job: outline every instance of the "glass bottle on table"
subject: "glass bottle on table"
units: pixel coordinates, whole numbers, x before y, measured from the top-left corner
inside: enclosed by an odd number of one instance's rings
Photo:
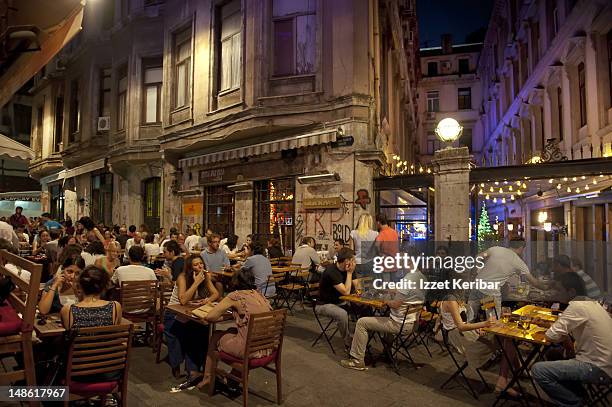
[[[502,322],[506,324],[510,322],[510,320],[512,312],[510,307],[502,307],[501,310],[501,322]]]

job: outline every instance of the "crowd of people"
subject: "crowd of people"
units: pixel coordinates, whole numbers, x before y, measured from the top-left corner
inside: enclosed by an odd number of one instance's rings
[[[241,245],[237,235],[222,236],[209,228],[203,237],[191,230],[184,234],[172,227],[167,234],[163,227],[153,233],[144,225],[117,225],[109,228],[84,216],[73,225],[70,218],[58,223],[46,212],[36,219],[26,218],[19,207],[7,222],[0,221],[0,249],[47,256],[53,266],[40,298],[38,308],[41,314],[59,313],[66,329],[119,324],[123,307],[108,293],[126,281],[159,281],[172,290],[169,305],[214,305],[206,318],[212,321],[232,309],[237,329],[214,333],[209,343],[208,326],[191,321],[179,321],[173,312],[164,313],[163,324],[168,350],[168,362],[175,377],[179,378],[184,364],[187,381],[180,387],[207,386],[215,369],[212,353],[217,349],[241,359],[249,315],[271,310],[276,288],[268,282],[273,274],[271,259],[283,258],[285,253],[276,236],[264,242],[249,234]],[[371,277],[374,256],[395,256],[400,249],[398,234],[383,215],[362,214],[347,243],[338,237],[327,255],[317,252],[315,238],[303,237],[289,261],[310,272],[309,281],[320,285],[315,312],[331,319],[336,325],[344,344],[347,357],[340,362],[343,367],[356,370],[367,370],[365,358],[369,337],[374,332],[386,337],[413,330],[418,323],[417,314],[408,311],[426,304],[428,295],[417,282],[427,280],[427,274],[412,263],[408,268],[386,267],[380,278],[398,283],[395,290],[386,290],[384,301],[390,312],[387,316],[363,316],[357,320],[353,332],[350,328],[347,304],[340,297],[364,291],[364,277]],[[578,259],[559,254],[553,261],[555,280],[546,282],[533,276],[522,257],[526,242],[514,238],[506,247],[494,246],[481,253],[486,265],[475,275],[478,279],[503,286],[515,275],[534,286],[549,290],[554,285],[560,300],[570,305],[544,335],[551,342],[561,342],[573,337],[577,344],[574,357],[564,360],[537,362],[532,375],[553,401],[563,405],[577,405],[581,398],[574,385],[578,382],[609,383],[612,376],[612,345],[610,337],[612,319],[595,300],[601,293]],[[492,297],[495,302],[495,315],[502,315],[502,295],[500,290],[481,289],[468,292],[439,292],[438,305],[440,326],[457,349],[461,349],[472,367],[480,367],[498,350],[498,344],[481,330],[498,323],[495,317],[478,319],[482,298]],[[507,385],[510,365],[517,360],[513,349],[506,340],[503,346],[509,358],[502,359],[495,391],[502,391]],[[229,271],[232,283],[228,284],[222,278]],[[509,395],[519,397],[516,389],[507,389]],[[448,255],[448,248],[438,249],[439,254]]]

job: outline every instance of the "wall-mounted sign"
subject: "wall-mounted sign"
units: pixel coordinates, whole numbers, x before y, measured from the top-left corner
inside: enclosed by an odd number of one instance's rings
[[[183,216],[197,216],[202,214],[203,210],[203,202],[201,198],[185,198],[182,203],[183,209]]]
[[[306,198],[302,200],[302,205],[305,210],[324,209],[336,209],[341,208],[342,202],[340,197],[323,197],[319,198]]]
[[[222,181],[225,170],[224,168],[218,168],[216,169],[212,169],[204,170],[200,171],[199,176],[199,183],[205,183]]]
[[[354,137],[352,136],[341,136],[337,137],[336,141],[331,143],[332,147],[339,147],[352,146],[354,142]]]

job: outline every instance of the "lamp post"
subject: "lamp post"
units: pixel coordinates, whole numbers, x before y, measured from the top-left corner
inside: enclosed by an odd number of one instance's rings
[[[457,140],[460,136],[462,134],[463,128],[455,119],[451,118],[443,118],[438,124],[435,130],[435,134],[444,142],[451,143]]]

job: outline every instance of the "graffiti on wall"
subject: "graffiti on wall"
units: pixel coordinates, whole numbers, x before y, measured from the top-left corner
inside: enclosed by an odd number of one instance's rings
[[[357,196],[355,203],[357,204],[364,210],[366,210],[368,205],[371,203],[371,197],[370,199],[368,190],[364,189],[360,189],[356,192]]]
[[[341,196],[342,202],[341,208],[337,209],[320,209],[306,210],[302,209],[298,212],[295,223],[295,232],[296,244],[299,245],[303,237],[308,236],[314,237],[318,244],[331,246],[335,238],[342,238],[345,242],[349,240],[351,231],[353,227],[352,223],[353,221],[352,213],[354,206],[353,202]]]

